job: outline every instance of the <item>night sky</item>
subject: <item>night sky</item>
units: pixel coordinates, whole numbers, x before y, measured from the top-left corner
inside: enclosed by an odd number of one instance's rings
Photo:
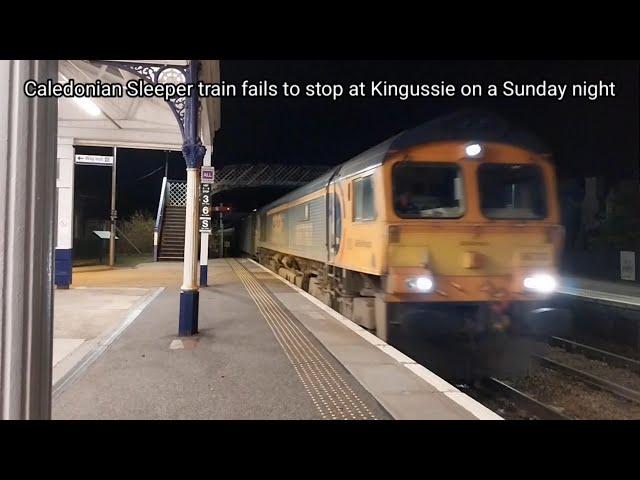
[[[638,169],[638,65],[632,62],[557,62],[415,61],[221,61],[222,79],[236,84],[246,79],[256,82],[264,78],[277,84],[286,81],[302,84],[319,82],[343,84],[381,80],[398,83],[435,83],[442,80],[453,83],[501,83],[506,80],[525,83],[537,83],[543,80],[555,83],[567,83],[602,80],[617,83],[616,97],[590,101],[585,98],[570,98],[559,101],[546,98],[415,98],[404,101],[395,99],[342,97],[335,101],[317,98],[225,98],[222,103],[222,128],[217,139],[214,160],[219,164],[250,162],[321,164],[338,164],[403,130],[460,108],[477,107],[489,109],[533,130],[551,146],[562,176],[599,174],[626,176]]]
[[[239,85],[245,79],[254,82],[265,80],[278,84],[286,81],[303,85],[316,82],[344,84],[382,80],[397,83],[479,83],[485,85],[511,80],[524,83],[537,83],[543,80],[554,83],[569,83],[600,80],[616,83],[616,97],[590,101],[585,98],[566,98],[562,101],[548,98],[462,98],[414,98],[404,101],[397,99],[343,97],[337,100],[304,97],[290,98],[223,98],[221,126],[215,141],[213,163],[217,166],[239,163],[276,163],[330,165],[338,164],[401,131],[444,114],[466,107],[486,108],[532,130],[548,143],[553,151],[561,180],[600,174],[612,182],[638,175],[639,154],[638,149],[638,62],[602,61],[521,61],[238,61],[222,60],[221,65],[222,80]],[[142,178],[162,166],[165,156],[163,152],[121,150],[118,193],[119,209],[124,216],[138,208],[155,212],[163,169]],[[171,153],[170,177],[183,178],[184,164],[179,153]],[[266,197],[255,196],[255,202],[267,201]]]

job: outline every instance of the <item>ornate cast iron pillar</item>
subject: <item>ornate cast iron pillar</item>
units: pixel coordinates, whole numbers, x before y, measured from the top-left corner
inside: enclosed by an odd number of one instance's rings
[[[180,297],[179,336],[189,336],[198,333],[198,317],[199,295],[197,278],[198,272],[198,197],[200,170],[206,150],[200,139],[198,132],[199,109],[200,105],[197,89],[193,88],[191,96],[170,98],[167,102],[178,122],[183,140],[182,152],[186,162],[187,178],[187,191],[183,277]],[[152,84],[165,83],[197,83],[200,65],[199,60],[191,60],[186,67],[180,66],[145,63],[102,61],[93,61],[93,63],[113,66],[127,71]]]

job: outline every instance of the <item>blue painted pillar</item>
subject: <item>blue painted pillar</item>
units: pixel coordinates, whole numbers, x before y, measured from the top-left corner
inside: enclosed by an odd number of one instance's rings
[[[180,297],[179,336],[185,336],[195,335],[198,331],[198,321],[199,293],[197,280],[198,274],[198,197],[200,168],[207,149],[202,144],[198,134],[198,127],[199,99],[195,87],[192,94],[187,98],[184,125],[184,141],[182,150],[185,159],[187,171],[187,193],[185,227],[185,240],[183,274],[183,281]],[[187,83],[197,83],[199,62],[192,60],[187,71]]]
[[[57,167],[56,192],[57,198],[56,241],[54,270],[55,274],[54,279],[55,284],[58,289],[68,289],[72,282],[73,236],[74,182],[74,155],[73,138],[57,137]]]

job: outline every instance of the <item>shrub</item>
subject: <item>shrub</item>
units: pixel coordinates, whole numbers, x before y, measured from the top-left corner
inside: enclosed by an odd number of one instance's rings
[[[611,192],[607,204],[607,213],[598,231],[593,233],[589,243],[591,247],[602,248],[611,248],[619,250],[640,250],[640,218],[637,213],[640,208],[640,192],[635,181],[622,181]]]
[[[152,215],[145,211],[136,211],[133,215],[118,225],[120,232],[118,232],[117,251],[123,254],[136,254],[138,253],[127,240],[134,244],[142,253],[149,254],[153,252],[153,236],[155,224],[155,219]]]

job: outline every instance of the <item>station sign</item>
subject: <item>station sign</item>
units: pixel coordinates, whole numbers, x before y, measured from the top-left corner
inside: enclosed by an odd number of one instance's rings
[[[211,234],[212,232],[212,221],[210,217],[200,217],[199,226],[199,231],[200,233],[204,233]]]
[[[200,233],[205,233],[212,234],[212,226],[211,217],[212,213],[211,200],[211,184],[205,183],[200,183],[200,208],[199,219],[200,227],[199,229]]]
[[[201,169],[201,184],[212,184],[214,183],[215,173],[215,168],[211,166],[202,166]]]
[[[75,155],[75,164],[95,165],[106,166],[113,166],[114,160],[114,156],[89,155]]]
[[[212,208],[211,207],[211,184],[201,184],[200,193],[200,217],[211,217]]]

